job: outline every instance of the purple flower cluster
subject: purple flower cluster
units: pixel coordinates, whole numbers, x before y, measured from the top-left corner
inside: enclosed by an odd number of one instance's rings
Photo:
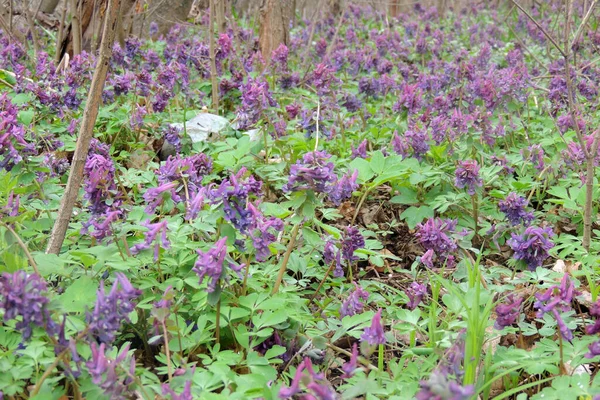
[[[428,380],[419,382],[421,389],[416,396],[417,400],[447,399],[458,400],[469,400],[475,395],[475,389],[473,385],[462,386],[459,382],[461,382],[464,374],[462,363],[464,358],[465,346],[465,334],[463,330],[452,346],[448,349],[439,365],[433,370]]]
[[[544,261],[549,255],[549,251],[554,245],[550,239],[554,234],[550,227],[541,228],[534,226],[528,226],[522,234],[517,234],[513,233],[507,243],[514,252],[513,257],[518,260],[523,260],[527,265],[530,270],[534,270],[542,265]]]
[[[300,160],[290,167],[290,173],[288,181],[281,189],[285,192],[289,192],[303,190],[313,190],[320,193],[326,193],[328,197],[334,204],[339,205],[342,201],[351,197],[353,192],[358,189],[357,179],[359,172],[355,170],[352,175],[343,175],[342,178],[338,178],[334,171],[334,164],[328,160],[332,156],[324,151],[315,151],[306,153],[301,162]]]
[[[591,335],[596,334],[600,332],[600,300],[597,300],[590,308],[589,313],[595,320],[593,325],[588,325],[586,328],[586,334]],[[593,358],[600,355],[600,341],[596,341],[589,345],[588,352],[585,356],[587,358]]]
[[[225,219],[241,232],[246,234],[252,223],[252,215],[247,206],[250,194],[258,196],[261,192],[262,182],[257,180],[251,175],[244,177],[247,171],[246,168],[241,168],[237,174],[231,174],[229,179],[223,180],[220,185],[215,188],[214,185],[209,186],[208,197],[215,203],[222,202]]]
[[[527,212],[525,209],[528,203],[527,199],[520,196],[513,192],[511,192],[504,201],[499,202],[499,208],[506,216],[511,225],[515,226],[516,225],[522,224],[526,226],[532,222],[534,218],[533,212]]]
[[[269,85],[267,81],[259,79],[248,78],[247,83],[242,85],[240,89],[242,93],[241,100],[241,106],[237,113],[237,129],[242,130],[246,130],[251,128],[258,122],[261,117],[263,112],[277,105],[269,89]]]
[[[354,288],[343,302],[340,308],[340,318],[344,318],[346,316],[351,316],[357,314],[362,313],[364,308],[365,302],[367,302],[369,297],[369,293],[355,282],[353,282]]]
[[[306,357],[298,366],[293,379],[289,387],[283,386],[280,388],[278,396],[281,399],[290,399],[304,392],[303,398],[327,400],[335,400],[337,396],[335,392],[326,379],[324,373],[318,373],[314,370],[310,358]],[[301,383],[305,383],[305,391],[300,387]],[[308,372],[308,376],[304,376],[304,371]]]
[[[212,171],[212,159],[203,153],[199,153],[186,157],[182,158],[178,155],[169,157],[159,168],[156,173],[160,185],[178,181],[178,189],[177,194],[181,197],[185,197],[183,181],[185,181],[191,196],[198,192],[202,186],[202,179]]]
[[[344,273],[342,266],[342,262],[350,263],[359,259],[354,254],[356,250],[364,247],[365,243],[364,238],[357,228],[352,226],[346,227],[341,239],[339,241],[327,240],[325,245],[323,254],[324,262],[328,265],[335,264],[334,277],[343,277]]]
[[[520,313],[520,307],[523,301],[523,297],[517,297],[511,293],[505,299],[505,301],[497,306],[495,312],[496,310],[497,318],[494,327],[499,330],[500,330],[506,327],[511,326],[515,323]]]
[[[103,344],[111,345],[115,339],[116,335],[124,321],[129,322],[129,315],[135,308],[134,300],[141,295],[141,291],[134,288],[125,275],[121,273],[116,273],[116,279],[108,295],[105,292],[104,285],[104,281],[101,281],[97,294],[97,299],[93,312],[88,312],[86,316],[86,320],[91,335]]]
[[[145,241],[134,246],[130,250],[132,254],[137,254],[143,250],[149,249],[154,241],[154,260],[158,262],[160,247],[161,243],[164,249],[170,249],[170,243],[167,237],[168,225],[166,219],[156,223],[151,223],[150,220],[147,220],[141,224],[149,229],[145,234]],[[160,233],[160,242],[158,238]]]
[[[383,326],[381,322],[381,315],[382,311],[380,308],[377,313],[373,316],[370,327],[365,328],[360,340],[369,344],[367,345],[373,346],[385,344],[386,342],[385,334]]]
[[[223,267],[227,253],[226,237],[223,237],[215,243],[213,247],[206,252],[204,252],[198,249],[197,252],[199,256],[192,270],[198,275],[200,285],[207,277],[210,281],[208,284],[207,291],[211,292],[215,291],[220,280],[223,274]],[[244,266],[238,266],[233,263],[228,263],[230,268],[237,272]]]
[[[555,285],[549,288],[542,294],[537,293],[536,296],[537,300],[534,304],[534,308],[538,309],[537,318],[542,318],[544,314],[550,312],[554,317],[556,319],[558,328],[561,335],[565,340],[570,341],[573,339],[573,334],[562,318],[560,312],[565,312],[571,310],[571,305],[573,298],[576,293],[574,286],[569,277],[568,273],[565,273],[559,286]]]
[[[409,299],[409,302],[407,303],[407,307],[410,311],[416,309],[428,292],[426,286],[417,282],[413,282],[405,292]]]
[[[16,324],[16,328],[22,332],[23,340],[28,340],[32,334],[32,327],[36,326],[46,329],[49,335],[57,333],[58,327],[51,318],[47,307],[49,302],[47,295],[47,289],[45,281],[41,277],[36,274],[29,274],[21,270],[10,274],[5,272],[0,277],[0,309],[4,310],[4,321],[7,322],[21,317]]]
[[[415,234],[420,243],[427,251],[421,260],[426,265],[431,268],[434,263],[434,258],[438,259],[441,263],[446,263],[446,265],[451,266],[454,264],[454,256],[452,255],[457,249],[457,242],[452,236],[456,233],[455,231],[457,224],[457,220],[445,220],[438,218],[430,218],[425,223],[416,225],[417,231]]]
[[[86,364],[93,383],[103,390],[104,394],[108,396],[112,399],[124,400],[130,398],[132,394],[131,387],[134,381],[135,371],[135,359],[132,355],[127,362],[129,348],[129,344],[125,345],[115,359],[109,359],[106,355],[106,346],[103,342],[99,346],[94,341],[91,345],[91,350],[92,354],[90,359]],[[129,364],[126,368],[125,364]]]
[[[18,108],[14,106],[8,97],[8,93],[6,92],[0,96],[0,168],[10,171],[13,167],[23,159],[20,150],[28,146],[25,140],[25,131],[23,126],[17,121],[18,112]]]
[[[467,193],[470,195],[474,195],[476,191],[476,188],[482,186],[482,181],[479,175],[479,166],[475,160],[469,160],[465,161],[459,161],[459,165],[456,169],[455,174],[455,184],[458,189],[467,187]]]
[[[261,262],[266,260],[270,255],[269,245],[276,241],[276,233],[283,231],[283,222],[281,219],[273,217],[269,218],[265,217],[256,206],[249,202],[248,209],[250,212],[251,223],[248,229],[248,233],[251,239],[256,252],[256,260]]]

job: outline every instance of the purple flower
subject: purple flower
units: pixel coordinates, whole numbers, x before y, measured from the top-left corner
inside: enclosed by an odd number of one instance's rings
[[[141,251],[149,248],[153,242],[155,242],[154,253],[154,260],[158,262],[160,246],[161,242],[164,249],[170,249],[170,243],[167,237],[168,224],[166,220],[156,223],[151,223],[149,219],[141,224],[149,229],[145,234],[145,238],[144,242],[137,244],[131,248],[131,254],[137,254]],[[160,241],[159,243],[158,236],[160,233]]]
[[[287,46],[283,43],[278,46],[278,48],[273,51],[271,57],[271,62],[275,65],[277,70],[282,72],[287,70],[288,58],[289,51]]]
[[[545,167],[544,157],[545,153],[541,145],[537,144],[530,146],[526,149],[522,149],[521,153],[525,162],[533,162],[535,167],[538,171],[542,171]]]
[[[364,302],[368,301],[369,294],[366,290],[361,287],[355,282],[353,282],[355,288],[342,303],[340,310],[340,318],[344,318],[346,316],[351,316],[362,312],[364,308]]]
[[[194,196],[187,207],[186,211],[185,220],[190,221],[194,220],[198,215],[199,211],[204,207],[205,191],[202,187]]]
[[[169,384],[165,383],[162,386],[162,395],[170,395],[171,400],[193,400],[194,398],[191,392],[192,379],[185,382],[184,390],[179,395],[174,392]]]
[[[600,300],[598,300],[590,307],[589,314],[595,318],[595,321],[593,325],[588,325],[586,328],[586,333],[592,335],[590,334],[595,334],[600,332]]]
[[[422,301],[423,297],[427,295],[427,287],[424,285],[417,282],[413,282],[410,286],[405,292],[409,299],[407,306],[408,309],[413,310],[417,308],[421,301]]]
[[[274,100],[270,91],[268,82],[264,80],[249,78],[246,84],[241,85],[240,90],[242,94],[241,100],[241,106],[237,113],[237,129],[242,130],[246,130],[251,128],[258,122],[261,117],[263,112],[271,107],[275,107],[277,103]]]
[[[350,263],[358,259],[353,253],[358,249],[364,247],[365,243],[364,238],[356,227],[348,226],[345,230],[340,241],[337,242],[332,240],[327,240],[324,249],[323,257],[326,264],[335,263],[334,277],[339,277],[343,276],[344,272],[342,268],[342,261]]]
[[[251,194],[256,195],[260,194],[262,182],[258,181],[251,175],[245,178],[246,168],[241,168],[237,174],[231,174],[230,178],[223,180],[221,184],[215,189],[208,190],[208,197],[215,203],[222,202],[225,219],[241,232],[246,234],[252,223],[251,212],[247,207],[248,199]]]
[[[514,252],[513,257],[518,260],[524,260],[530,270],[534,270],[543,264],[544,260],[549,256],[549,251],[554,245],[549,239],[554,235],[550,227],[541,228],[534,226],[528,226],[522,234],[511,234],[511,238],[507,242]]]
[[[315,372],[315,371],[310,360],[307,356],[298,366],[290,387],[282,386],[280,389],[278,396],[281,399],[288,399],[304,391],[299,387],[302,382],[306,382],[306,394],[301,398],[309,399],[336,400],[336,395],[334,391],[326,380],[324,374]],[[304,377],[303,374],[304,370],[308,372],[308,376]]]
[[[382,310],[380,308],[377,313],[373,316],[372,321],[370,327],[365,328],[364,332],[361,336],[361,340],[367,342],[370,346],[385,344],[386,340],[384,331],[383,327],[381,323],[381,314]]]
[[[452,253],[457,249],[457,241],[450,236],[455,233],[455,229],[457,224],[457,220],[443,220],[439,218],[430,218],[423,224],[417,224],[417,231],[415,235],[418,239],[420,243],[425,249],[434,251],[439,257],[446,257]]]
[[[600,355],[600,341],[598,341],[591,343],[588,347],[588,353],[585,354],[585,358],[586,358],[590,359]]]
[[[533,221],[534,217],[533,213],[525,211],[525,207],[527,206],[528,202],[526,199],[520,196],[513,192],[511,192],[504,201],[499,202],[499,207],[500,211],[504,213],[510,223],[514,226],[523,223],[523,225],[529,225]]]
[[[181,150],[181,129],[172,125],[168,125],[167,127],[163,129],[163,136],[166,142],[172,145],[178,154]]]
[[[414,114],[418,112],[422,107],[424,103],[422,93],[417,84],[403,84],[402,91],[399,99],[393,106],[393,111],[398,112],[402,111],[403,109],[407,110],[409,114]]]
[[[119,374],[118,367],[125,368],[124,366],[129,348],[129,344],[125,345],[119,355],[113,360],[107,358],[105,353],[106,347],[105,343],[101,343],[99,347],[94,341],[91,345],[92,356],[86,364],[93,383],[101,388],[105,394],[112,399],[127,399],[131,397],[129,386],[134,382],[132,376],[135,376],[135,357],[130,357],[129,364],[128,374]]]
[[[58,327],[52,320],[49,312],[47,308],[49,301],[47,297],[47,289],[45,281],[39,276],[35,274],[28,275],[25,271],[20,270],[10,274],[5,272],[0,277],[0,309],[4,309],[4,315],[3,317],[5,322],[15,319],[20,315],[20,319],[16,324],[16,329],[22,331],[23,340],[27,340],[32,336],[32,326],[43,327],[51,335],[56,333]]]
[[[252,221],[248,230],[251,239],[256,252],[256,260],[260,262],[265,261],[271,254],[268,246],[276,240],[276,233],[283,231],[283,221],[276,217],[266,218],[251,202],[248,205]]]
[[[352,377],[357,368],[358,352],[358,348],[357,343],[354,343],[352,350],[352,354],[350,360],[346,363],[342,365],[342,369],[344,372],[341,377],[343,379],[348,379]]]
[[[89,209],[91,213],[96,215],[103,214],[110,208],[106,201],[111,198],[116,190],[116,186],[114,181],[115,169],[113,161],[108,155],[96,153],[90,153],[84,166],[84,174],[86,178],[84,185],[85,194],[83,198],[89,201]]]
[[[13,217],[17,216],[19,212],[20,200],[20,196],[13,193],[15,192],[11,190],[11,192],[9,193],[6,205],[0,209],[0,215],[4,215],[6,216]]]
[[[434,266],[434,259],[435,253],[432,249],[428,249],[420,258],[421,263],[422,263],[428,268],[433,268]]]
[[[496,309],[497,318],[494,327],[499,330],[501,330],[506,327],[513,325],[516,321],[520,313],[520,308],[523,298],[519,297],[515,297],[514,294],[510,294],[505,298],[505,302],[497,306]]]
[[[356,148],[352,145],[351,149],[352,153],[351,159],[359,158],[367,159],[367,155],[366,150],[368,142],[365,138]]]
[[[290,167],[290,173],[288,181],[282,188],[284,192],[288,192],[309,189],[315,190],[317,192],[327,192],[327,187],[338,179],[334,172],[334,163],[326,161],[332,156],[324,151],[307,152],[303,157],[303,159]]]
[[[197,252],[199,256],[192,270],[198,275],[200,285],[203,281],[206,276],[210,281],[206,290],[210,293],[216,290],[217,284],[223,273],[223,266],[227,253],[227,247],[226,245],[227,237],[223,237],[215,243],[213,247],[206,252],[199,250]],[[234,271],[239,271],[243,266],[237,266],[230,262],[229,265]]]
[[[470,195],[474,195],[476,191],[476,187],[482,187],[482,181],[479,175],[479,166],[475,160],[468,160],[466,161],[459,161],[459,165],[456,170],[455,175],[455,184],[459,189],[467,187],[467,193]]]
[[[175,181],[182,183],[184,179],[186,181],[190,192],[197,192],[202,185],[203,178],[212,171],[212,159],[203,153],[201,153],[182,158],[178,155],[169,157],[160,167],[156,173],[158,181],[161,185]],[[180,197],[183,196],[183,184],[182,189],[178,193]]]
[[[573,334],[564,322],[559,312],[565,312],[571,310],[571,303],[576,293],[574,286],[569,277],[568,273],[565,273],[559,286],[554,285],[546,290],[543,294],[537,293],[536,296],[537,300],[534,304],[534,308],[539,309],[535,316],[538,318],[542,318],[546,312],[551,312],[554,317],[555,317],[559,331],[565,340],[570,341],[573,339]]]
[[[124,274],[117,272],[116,279],[108,295],[106,295],[104,287],[104,281],[101,281],[100,286],[97,292],[97,299],[93,313],[88,312],[86,316],[86,321],[88,325],[90,334],[103,344],[112,344],[123,321],[130,322],[129,315],[135,308],[134,300],[143,292],[134,288]]]
[[[342,178],[331,184],[327,189],[328,197],[336,206],[340,205],[342,201],[348,199],[352,197],[352,193],[357,190],[359,186],[356,181],[358,177],[358,170],[355,170],[352,175],[345,174]]]

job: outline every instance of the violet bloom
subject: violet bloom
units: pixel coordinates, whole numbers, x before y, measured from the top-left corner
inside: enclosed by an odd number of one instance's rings
[[[358,177],[358,170],[355,170],[352,175],[345,174],[342,178],[331,184],[327,189],[328,197],[336,206],[340,205],[342,201],[348,199],[352,197],[352,193],[357,190],[359,186],[356,181]]]
[[[424,285],[417,282],[413,282],[410,286],[405,292],[409,299],[409,302],[407,303],[407,307],[410,311],[416,309],[421,302],[423,297],[427,295],[427,287]]]
[[[592,335],[590,334],[595,334],[600,332],[600,300],[597,300],[590,308],[589,312],[591,316],[595,318],[595,321],[593,325],[588,325],[586,328],[586,333]]]
[[[154,188],[147,189],[143,196],[143,197],[147,204],[145,211],[148,214],[154,214],[159,206],[163,206],[165,199],[167,193],[170,194],[171,199],[175,202],[181,202],[181,197],[177,193],[175,189],[179,186],[177,181],[171,181],[173,182],[166,183]]]
[[[365,328],[364,332],[361,336],[361,340],[368,343],[370,346],[385,344],[386,340],[384,331],[383,327],[381,323],[381,314],[382,310],[380,308],[377,313],[373,316],[372,321],[370,327]]]
[[[163,129],[163,136],[166,142],[172,145],[175,149],[176,153],[179,153],[181,150],[181,129],[172,125],[168,125],[167,127]]]
[[[524,197],[518,196],[516,193],[512,192],[503,201],[499,202],[499,208],[506,216],[509,222],[514,226],[523,223],[523,225],[529,225],[533,221],[534,217],[533,212],[527,212],[525,208],[529,202]]]
[[[368,301],[369,294],[366,290],[361,287],[355,282],[353,282],[355,288],[342,303],[340,310],[340,318],[344,318],[346,316],[351,316],[357,314],[362,313],[364,307],[364,303]]]
[[[184,386],[184,390],[180,393],[182,394],[177,394],[173,391],[168,383],[164,383],[162,386],[162,395],[169,395],[171,400],[193,400],[194,398],[191,391],[192,380],[187,380]]]
[[[223,180],[217,188],[208,190],[208,197],[215,203],[222,202],[225,219],[241,232],[246,234],[252,223],[250,210],[247,207],[248,200],[250,195],[259,195],[262,186],[262,182],[257,180],[251,175],[245,178],[246,168],[241,168],[237,174],[231,174],[230,178]]]
[[[150,248],[153,241],[155,243],[154,252],[154,260],[158,262],[160,246],[161,242],[164,249],[170,249],[170,242],[167,237],[168,225],[166,220],[156,223],[150,223],[150,219],[141,224],[149,229],[145,234],[145,238],[144,242],[137,244],[131,248],[131,254],[137,254],[141,251]],[[160,233],[160,242],[158,236]]]
[[[284,192],[288,192],[309,189],[315,190],[317,192],[326,192],[328,187],[338,179],[334,172],[334,163],[326,161],[332,156],[324,151],[307,152],[303,157],[303,159],[290,167],[290,175],[287,183],[282,188]]]
[[[88,157],[84,166],[84,174],[86,178],[84,184],[85,193],[84,198],[89,201],[89,209],[94,214],[103,214],[109,207],[105,201],[111,198],[116,186],[114,182],[115,168],[113,162],[109,156],[105,156],[101,154],[90,154]]]
[[[542,265],[544,261],[549,255],[549,250],[555,245],[549,240],[553,235],[553,230],[549,227],[541,228],[534,226],[528,226],[522,234],[511,234],[511,238],[507,242],[514,252],[513,257],[518,260],[524,260],[530,270],[534,270]]]
[[[282,72],[287,71],[288,61],[288,56],[289,52],[288,48],[285,44],[281,43],[277,49],[273,50],[271,57],[271,61],[274,66],[275,64],[276,70]]]
[[[186,181],[190,192],[197,192],[202,186],[202,179],[212,171],[212,159],[203,153],[200,153],[183,158],[178,155],[169,157],[160,167],[156,173],[158,181],[161,185],[175,181]],[[183,195],[182,188],[178,193],[181,198]]]
[[[227,253],[227,247],[226,245],[227,237],[223,237],[215,243],[213,247],[206,252],[199,250],[197,252],[199,256],[192,270],[198,275],[200,285],[204,280],[207,276],[210,281],[206,290],[210,293],[216,290],[217,285],[223,274],[223,266]],[[229,265],[234,271],[238,271],[244,266],[236,266],[230,262]]]
[[[496,311],[497,317],[494,327],[499,330],[501,330],[506,327],[511,326],[516,322],[518,317],[520,313],[520,307],[523,301],[523,297],[516,297],[511,292],[505,299],[504,303],[500,304],[496,307]]]
[[[426,267],[430,269],[434,267],[434,259],[435,253],[432,249],[428,249],[420,258],[421,263],[423,263]]]
[[[241,96],[241,106],[237,112],[237,129],[242,130],[247,130],[256,124],[261,117],[263,112],[268,109],[277,105],[276,101],[274,100],[270,91],[268,82],[259,78],[248,78],[248,82],[240,86]]]
[[[352,354],[350,360],[346,363],[342,365],[342,369],[344,373],[341,376],[342,379],[348,379],[352,377],[357,368],[358,352],[358,348],[357,343],[354,343],[352,350]]]
[[[366,151],[368,142],[365,138],[356,148],[352,145],[351,150],[352,150],[352,154],[351,159],[360,158],[366,159],[367,157],[367,153]]]
[[[310,358],[306,357],[298,366],[290,387],[282,386],[280,389],[278,396],[281,399],[288,399],[303,392],[305,393],[301,398],[310,399],[333,400],[337,399],[335,392],[330,385],[325,379],[325,374],[314,371]],[[300,387],[301,382],[306,382],[306,391],[303,391]],[[303,375],[304,371],[308,372],[308,376]]]
[[[193,221],[198,215],[204,206],[205,192],[204,187],[197,192],[187,206],[186,210],[185,221]]]
[[[343,276],[344,272],[342,268],[342,262],[350,263],[359,259],[354,254],[357,249],[364,247],[365,243],[364,238],[357,228],[351,226],[346,228],[340,241],[327,240],[324,249],[323,257],[326,264],[335,263],[334,277],[339,277]]]
[[[0,277],[0,309],[4,309],[4,315],[3,317],[5,322],[21,317],[16,324],[16,329],[22,331],[23,340],[28,340],[32,334],[32,327],[35,326],[45,328],[49,335],[56,334],[58,326],[52,320],[49,312],[47,308],[49,301],[47,297],[47,289],[45,281],[39,276],[35,274],[28,275],[25,271],[20,270],[10,274],[5,272]]]
[[[534,308],[539,309],[535,316],[538,318],[542,318],[546,312],[551,312],[555,319],[556,319],[558,328],[561,335],[565,340],[570,341],[573,339],[573,334],[562,318],[559,312],[565,312],[571,310],[571,305],[573,298],[577,293],[569,277],[568,273],[565,273],[559,286],[554,285],[546,290],[543,294],[537,293],[536,296],[537,300],[534,304]]]
[[[470,195],[474,195],[476,191],[476,187],[482,187],[482,181],[479,175],[479,166],[475,160],[468,160],[466,161],[459,161],[459,165],[456,170],[455,175],[455,184],[459,189],[467,187],[467,193]]]
[[[250,212],[252,221],[248,230],[251,239],[256,252],[256,260],[260,262],[265,261],[271,254],[269,247],[271,243],[275,242],[277,233],[283,231],[283,222],[281,219],[273,217],[269,218],[265,217],[252,203],[248,203],[248,209]]]
[[[12,189],[8,196],[7,203],[5,206],[0,209],[0,215],[6,215],[4,216],[14,217],[18,215],[20,203],[20,196],[13,193]]]
[[[86,364],[93,383],[102,389],[104,393],[112,399],[124,400],[130,398],[132,394],[129,387],[134,381],[132,376],[135,376],[135,358],[131,357],[129,361],[128,374],[124,372],[120,374],[117,368],[126,369],[125,365],[129,348],[129,344],[125,345],[121,352],[114,360],[107,358],[105,353],[106,349],[104,342],[99,346],[94,341],[91,345],[92,356]]]
[[[417,224],[417,231],[415,235],[418,239],[420,243],[425,249],[434,251],[439,256],[446,257],[456,250],[458,246],[457,245],[456,240],[451,237],[455,232],[457,221],[455,220],[445,220],[438,218],[430,218],[423,224]]]
[[[116,273],[116,279],[108,295],[106,295],[104,287],[104,281],[101,281],[97,294],[97,299],[93,313],[88,312],[86,316],[86,321],[88,325],[90,334],[94,337],[101,343],[111,345],[115,339],[116,334],[119,330],[122,322],[130,322],[129,315],[135,308],[134,300],[141,295],[142,291],[135,289],[123,273]]]

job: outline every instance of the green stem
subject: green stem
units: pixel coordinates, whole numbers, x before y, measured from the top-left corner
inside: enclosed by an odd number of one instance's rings
[[[378,354],[378,367],[379,371],[383,372],[384,368],[384,345],[382,344],[379,345]]]
[[[279,290],[279,288],[283,279],[284,274],[285,274],[291,253],[295,245],[297,236],[300,228],[302,225],[302,221],[294,226],[293,231],[292,229],[291,237],[289,242],[280,268],[271,294],[276,294]]]

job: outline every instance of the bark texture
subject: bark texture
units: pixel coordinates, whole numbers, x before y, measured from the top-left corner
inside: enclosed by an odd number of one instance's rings
[[[121,0],[109,0],[106,20],[104,26],[101,46],[82,118],[82,121],[66,187],[51,235],[46,252],[56,254],[60,252],[77,198],[83,177],[84,166],[86,161],[101,100],[103,89],[105,83],[112,51],[117,23],[117,17],[120,7]]]
[[[260,26],[259,41],[261,53],[266,63],[269,63],[272,51],[276,49],[281,44],[289,45],[289,28],[291,19],[294,12],[293,8],[293,1],[289,0],[262,0],[260,11]]]

